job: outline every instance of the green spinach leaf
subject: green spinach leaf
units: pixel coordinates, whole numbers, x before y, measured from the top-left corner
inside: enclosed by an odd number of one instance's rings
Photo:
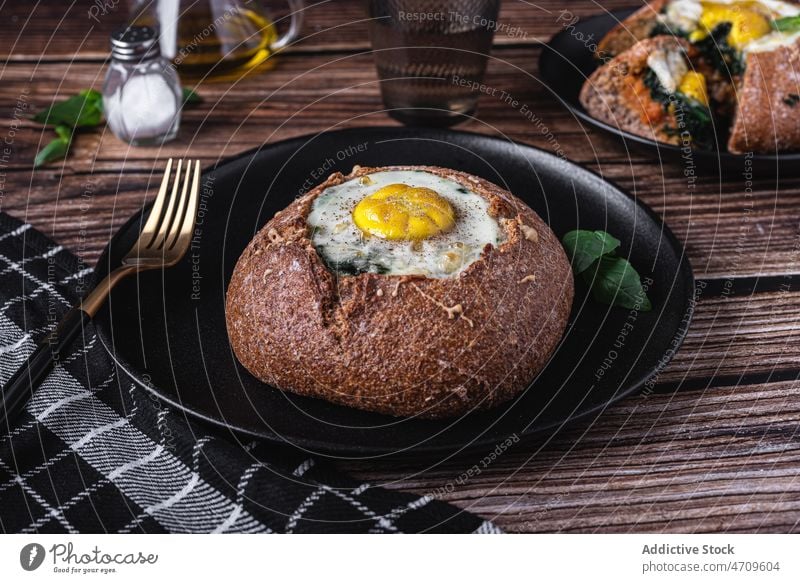
[[[789,93],[786,97],[782,99],[783,103],[791,107],[795,107],[800,101],[800,94],[793,93]]]
[[[643,81],[644,85],[648,88],[651,96],[656,102],[660,103],[665,111],[667,110],[671,101],[671,95],[661,84],[655,72],[649,67],[647,67],[644,74]]]
[[[620,245],[620,241],[605,231],[573,230],[564,235],[561,241],[571,258],[574,274],[580,274],[590,289],[594,299],[600,303],[643,311],[649,311],[653,308],[647,296],[638,273],[629,261],[624,258],[617,256],[616,252]]]
[[[675,92],[675,118],[678,126],[675,130],[675,135],[680,135],[684,129],[689,133],[693,145],[699,148],[710,150],[717,149],[718,145],[710,109],[701,103],[679,92]]]
[[[793,32],[800,31],[800,16],[792,16],[776,19],[773,23],[774,29],[780,32]]]
[[[55,129],[57,137],[50,142],[40,151],[37,154],[34,161],[34,168],[37,168],[49,162],[56,160],[65,158],[72,140],[72,129],[63,125],[58,125]]]
[[[183,93],[183,105],[195,105],[200,103],[204,100],[198,95],[194,89],[187,87],[183,87],[182,91]]]
[[[704,149],[714,149],[718,147],[712,116],[711,109],[705,105],[679,91],[671,94],[662,86],[656,74],[651,68],[647,67],[642,81],[648,89],[652,98],[663,106],[664,111],[669,111],[673,107],[675,119],[678,127],[667,125],[664,130],[670,135],[680,136],[684,130],[688,133],[694,146]]]
[[[82,91],[78,94],[58,103],[54,104],[47,109],[35,115],[33,119],[38,122],[47,125],[64,125],[72,128],[85,127],[93,127],[102,124],[103,114],[102,95],[96,90],[88,89]]]
[[[34,116],[33,120],[42,124],[54,126],[57,137],[45,146],[37,155],[34,161],[34,169],[46,163],[64,158],[69,150],[75,130],[79,128],[100,126],[103,122],[103,101],[101,92],[91,89],[84,89],[77,94],[63,101],[54,104]],[[202,102],[202,98],[192,88],[183,88],[183,104],[192,105]]]
[[[571,259],[575,273],[581,273],[587,269],[598,259],[604,255],[615,251],[620,246],[620,241],[604,231],[596,230],[573,230],[564,235],[562,241]]]
[[[709,35],[694,44],[703,55],[704,55],[717,71],[727,77],[734,75],[741,75],[744,71],[744,63],[740,52],[729,43],[729,34],[732,28],[732,22],[725,21],[716,25]]]
[[[611,255],[607,255],[600,258],[586,271],[582,275],[590,289],[595,300],[601,303],[630,309],[637,308],[642,311],[649,311],[653,308],[642,285],[641,278],[631,263],[624,258]]]

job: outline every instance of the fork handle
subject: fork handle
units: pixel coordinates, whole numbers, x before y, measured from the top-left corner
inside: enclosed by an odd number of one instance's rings
[[[60,358],[62,353],[82,330],[92,318],[81,307],[76,306],[71,308],[61,320],[55,329],[42,340],[34,351],[3,387],[1,396],[2,404],[0,411],[0,427],[10,430],[11,423],[30,399],[38,386]]]

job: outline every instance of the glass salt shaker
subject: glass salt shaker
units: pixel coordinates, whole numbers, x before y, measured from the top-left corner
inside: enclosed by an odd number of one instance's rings
[[[111,36],[111,59],[103,88],[103,107],[108,126],[118,138],[135,146],[146,146],[159,145],[176,137],[178,131],[182,101],[182,90],[178,76],[171,64],[160,55],[157,32],[154,28],[145,26],[129,26],[115,31]]]

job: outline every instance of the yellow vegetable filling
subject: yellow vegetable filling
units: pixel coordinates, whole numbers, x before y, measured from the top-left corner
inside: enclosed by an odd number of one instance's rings
[[[678,86],[678,91],[708,107],[709,101],[705,76],[701,73],[693,71],[688,71],[682,78]]]
[[[728,36],[728,41],[730,45],[740,50],[750,42],[770,33],[772,29],[769,17],[755,8],[756,3],[719,4],[711,2],[702,2],[703,12],[699,22],[700,28],[691,33],[689,38],[691,42],[696,42],[708,36],[718,24],[725,22],[731,22],[731,30]]]
[[[378,190],[360,201],[353,211],[353,220],[357,227],[363,232],[383,239],[417,241],[429,238],[452,228],[455,224],[455,213],[449,202],[432,189],[421,187],[415,187],[404,184],[390,184]]]

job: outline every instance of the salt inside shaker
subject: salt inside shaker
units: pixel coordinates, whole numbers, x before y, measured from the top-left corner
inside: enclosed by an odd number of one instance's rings
[[[182,90],[178,76],[171,64],[160,55],[157,33],[154,28],[145,26],[129,26],[115,31],[111,36],[111,59],[103,88],[103,104],[107,123],[113,133],[122,140],[136,146],[159,145],[176,137],[178,131],[182,101]]]

